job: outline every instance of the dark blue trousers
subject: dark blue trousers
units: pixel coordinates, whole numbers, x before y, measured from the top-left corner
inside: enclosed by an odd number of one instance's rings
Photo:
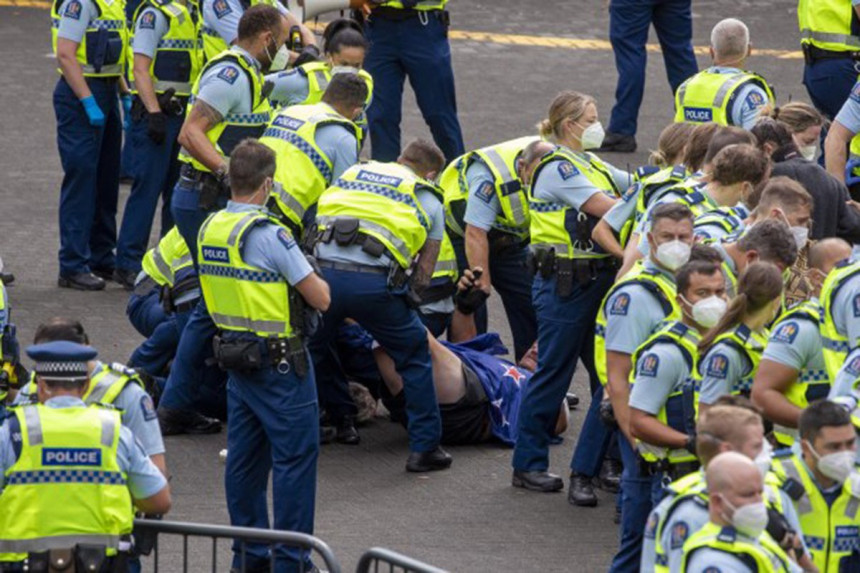
[[[501,297],[514,343],[515,363],[526,353],[537,338],[537,321],[532,300],[532,285],[533,279],[527,268],[528,246],[523,246],[490,253],[489,259],[493,290]],[[466,256],[464,238],[449,233],[456,256],[460,273],[469,266]],[[478,334],[486,333],[488,329],[488,309],[485,303],[475,313],[475,322]]]
[[[182,332],[192,312],[184,312],[168,315],[156,326],[144,342],[135,349],[128,363],[129,366],[139,369],[154,377],[164,376],[170,363],[174,358],[179,345]]]
[[[118,84],[115,80],[88,79],[87,83],[106,119],[104,127],[91,127],[83,107],[65,79],[61,77],[55,87],[53,98],[57,127],[57,143],[64,174],[61,188],[59,209],[60,239],[59,261],[60,275],[67,276],[97,269],[110,269],[114,267],[114,250],[116,243],[116,218],[118,194],[122,124],[118,100]]]
[[[261,370],[246,372],[230,371],[228,385],[228,453],[225,471],[225,488],[231,525],[313,534],[319,442],[319,414],[313,371],[300,378],[292,368],[284,375],[271,366]],[[275,572],[286,572],[307,571],[311,563],[306,551],[281,547],[275,549]],[[248,543],[246,547],[246,564],[250,567],[268,565],[268,545]],[[267,492],[270,472],[272,477],[273,520],[270,524],[267,500]],[[240,544],[234,543],[233,567],[242,567]]]
[[[804,66],[803,82],[814,106],[831,119],[835,118],[844,103],[848,98],[860,72],[857,65],[851,59],[823,59]]]
[[[345,318],[352,318],[368,331],[393,359],[397,370],[403,379],[407,410],[410,450],[416,452],[432,451],[438,446],[441,438],[441,420],[432,377],[432,368],[426,330],[419,319],[416,311],[409,308],[403,295],[393,293],[387,285],[387,275],[341,271],[324,268],[323,274],[331,290],[331,306],[324,315],[322,327],[311,338],[309,345],[317,377],[320,399],[327,411],[335,417],[344,412],[344,402],[349,395],[345,376],[333,348],[339,327]]]
[[[636,135],[638,115],[644,93],[647,56],[645,47],[648,39],[649,27],[653,24],[661,46],[670,86],[673,94],[682,82],[699,71],[692,46],[692,27],[691,0],[610,0],[610,39],[613,49],[618,77],[616,92],[616,102],[612,110],[608,131],[619,134]]]
[[[195,409],[196,393],[199,387],[200,373],[204,368],[206,360],[213,356],[212,339],[218,331],[208,312],[203,298],[191,313],[182,331],[176,351],[176,355],[160,401],[160,406],[175,409]]]
[[[195,268],[197,267],[197,236],[200,228],[210,213],[199,208],[199,187],[192,182],[180,176],[177,182],[171,197],[170,208],[174,223],[185,241],[193,257]]]
[[[159,288],[154,288],[144,295],[130,294],[126,312],[132,326],[144,337],[150,337],[157,326],[163,322],[167,317],[159,298]]]
[[[598,476],[603,460],[608,456],[618,458],[616,430],[608,428],[599,418],[599,407],[604,395],[603,386],[598,386],[597,391],[592,395],[591,402],[578,438],[570,464],[571,471],[581,475],[593,477]]]
[[[116,267],[125,270],[139,271],[148,244],[159,197],[163,200],[160,229],[161,237],[173,226],[173,220],[170,211],[170,198],[179,174],[179,165],[178,156],[180,145],[176,142],[184,117],[169,116],[167,123],[167,138],[161,145],[155,144],[147,135],[147,122],[145,118],[133,122],[128,133],[132,150],[129,172],[134,181],[131,188],[131,192],[125,206],[118,239]]]
[[[446,27],[436,12],[431,12],[425,17],[394,21],[377,16],[370,19],[366,27],[370,48],[363,66],[374,78],[373,101],[367,112],[372,146],[373,159],[381,161],[394,161],[399,155],[401,147],[401,134],[400,130],[404,81],[407,76],[415,93],[418,105],[436,143],[450,161],[464,153],[464,145],[457,113],[454,76]]]
[[[619,550],[613,559],[610,569],[610,573],[638,573],[640,569],[641,551],[644,531],[649,513],[660,498],[663,492],[661,475],[647,476],[639,472],[638,455],[622,432],[616,432],[623,465],[621,484],[621,507],[620,544]]]
[[[538,323],[538,364],[537,369],[523,395],[519,416],[519,435],[515,446],[512,463],[514,469],[525,471],[546,471],[548,467],[548,447],[560,405],[570,385],[578,360],[582,357],[589,337],[593,339],[595,321],[599,305],[613,281],[615,273],[612,269],[599,272],[594,280],[584,285],[575,284],[571,295],[564,298],[557,296],[555,276],[545,280],[539,275],[535,277],[533,288],[533,300]]]

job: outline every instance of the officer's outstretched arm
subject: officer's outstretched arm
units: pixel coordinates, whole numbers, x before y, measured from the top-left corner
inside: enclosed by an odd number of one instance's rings
[[[85,80],[80,62],[78,62],[76,54],[78,49],[79,43],[61,37],[57,39],[57,59],[64,78],[79,99],[90,97],[92,93]]]
[[[204,101],[198,98],[195,102],[190,113],[185,119],[178,137],[179,143],[197,160],[213,172],[217,172],[221,170],[226,170],[226,163],[207,137],[207,132],[222,121],[223,117],[218,111]]]
[[[849,143],[855,134],[838,121],[834,121],[829,130],[825,142],[825,162],[827,171],[841,182],[845,182],[845,168],[847,161],[847,151]]]
[[[798,371],[786,365],[767,359],[762,359],[753,383],[751,391],[751,398],[755,405],[761,409],[764,417],[779,425],[794,428],[798,427],[799,419],[802,410],[790,402],[785,395],[788,390],[797,379]]]
[[[478,282],[478,287],[482,290],[489,294],[491,291],[492,284],[489,269],[489,248],[488,235],[486,231],[472,225],[466,224],[465,237],[465,245],[466,255],[470,268],[479,267],[484,271]]]
[[[676,449],[681,449],[685,447],[689,438],[687,434],[680,432],[669,426],[661,422],[653,415],[645,411],[630,407],[630,431],[631,435],[651,445]]]
[[[145,514],[166,514],[171,508],[172,502],[169,485],[165,485],[159,492],[147,498],[133,500],[136,508]]]
[[[331,301],[329,285],[316,273],[312,272],[294,286],[304,299],[307,304],[320,311],[325,312],[329,307]]]
[[[624,251],[621,245],[618,241],[611,226],[607,223],[605,219],[601,219],[592,231],[592,239],[613,256],[619,259],[624,258]]]

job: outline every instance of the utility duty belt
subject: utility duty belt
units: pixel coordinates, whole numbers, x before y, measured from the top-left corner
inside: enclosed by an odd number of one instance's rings
[[[840,59],[850,59],[856,61],[860,61],[860,51],[836,51],[819,48],[811,44],[802,44],[802,50],[806,64],[812,64],[817,60]]]
[[[225,370],[255,371],[270,367],[274,368],[281,374],[287,374],[292,368],[301,379],[308,374],[309,367],[304,342],[302,336],[294,336],[289,338],[277,337],[231,338],[225,339],[222,333],[213,338],[214,357],[219,367]]]
[[[491,255],[500,255],[510,251],[517,250],[526,246],[529,242],[528,238],[522,238],[513,234],[491,229],[488,234],[488,241]]]
[[[697,461],[692,461],[677,463],[672,463],[667,459],[663,459],[656,461],[648,461],[638,455],[638,460],[640,472],[646,476],[651,476],[666,473],[672,481],[676,480],[699,469],[701,464]]]
[[[422,19],[432,17],[438,18],[446,27],[450,26],[450,13],[446,10],[418,10],[407,8],[396,8],[384,6],[380,6],[373,9],[370,16],[371,21],[376,18],[392,21],[403,21],[415,18]]]
[[[105,546],[80,544],[71,549],[53,550],[37,553],[29,553],[26,562],[25,566],[23,562],[8,562],[0,563],[0,571],[23,571],[51,573],[82,571],[97,573],[128,573],[128,551],[121,549],[116,555],[107,557]]]
[[[604,271],[617,269],[617,262],[613,257],[595,258],[576,258],[572,259],[557,257],[553,250],[539,250],[532,253],[529,258],[529,269],[532,274],[539,274],[544,280],[556,276],[556,294],[561,297],[567,297],[572,294],[574,283],[583,286],[594,280]]]
[[[199,170],[187,163],[182,165],[180,172],[180,176],[194,185],[199,192],[199,196],[198,207],[205,212],[214,211],[220,208],[223,201],[230,198],[230,188],[219,180],[213,173]]]

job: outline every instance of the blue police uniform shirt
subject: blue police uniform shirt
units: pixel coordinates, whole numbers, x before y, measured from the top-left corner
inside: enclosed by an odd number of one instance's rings
[[[725,342],[719,342],[710,348],[702,360],[699,367],[702,380],[699,399],[700,403],[712,404],[721,396],[731,394],[733,388],[736,383],[751,373],[752,365],[746,356],[733,346]]]
[[[134,54],[140,54],[154,59],[157,49],[159,43],[163,37],[169,30],[169,22],[167,18],[161,11],[151,7],[146,7],[139,15],[135,23],[134,37],[132,41],[132,46]]]
[[[643,535],[640,563],[640,571],[654,571],[656,564],[656,535],[659,524],[663,521],[671,503],[675,497],[673,493],[668,493],[653,509],[650,513],[646,522],[646,526]]]
[[[334,262],[386,267],[391,266],[391,260],[386,256],[374,257],[363,251],[361,245],[352,245],[345,247],[338,246],[334,241],[326,244],[321,242],[317,245],[316,255],[319,259]],[[443,240],[445,222],[443,204],[435,193],[426,188],[420,186],[415,190],[416,197],[427,215],[430,226],[426,239],[439,241]]]
[[[358,145],[355,134],[341,125],[331,124],[318,128],[315,133],[315,142],[332,162],[332,182],[340,177],[345,171],[358,162]]]
[[[494,177],[484,161],[476,157],[467,168],[465,174],[469,190],[464,218],[464,222],[488,233],[494,226],[496,217],[502,213],[502,207],[496,192]]]
[[[788,318],[780,321],[773,326],[768,343],[763,352],[762,358],[781,364],[815,379],[826,380],[826,374],[823,355],[821,335],[817,324],[805,319]]]
[[[670,394],[682,388],[689,377],[690,372],[686,359],[677,345],[667,342],[661,342],[654,345],[640,357],[636,365],[634,383],[631,391],[629,403],[630,407],[638,409],[655,416],[659,413],[666,403]],[[637,313],[639,301],[636,299]]]
[[[619,287],[606,302],[604,308],[606,319],[606,350],[632,355],[639,346],[650,336],[653,330],[667,317],[663,307],[651,291],[638,284],[626,284]],[[649,258],[642,263],[646,269],[659,272],[670,279],[674,283],[674,276],[654,264]],[[635,302],[635,313],[631,307]]]
[[[231,114],[248,114],[252,112],[252,91],[247,74],[235,63],[228,61],[223,61],[215,64],[205,71],[200,80],[197,98],[203,101],[224,116]],[[239,47],[234,47],[233,51],[243,55],[247,61],[259,70],[260,64],[251,54]]]
[[[751,571],[749,566],[741,559],[729,553],[706,547],[699,549],[688,559],[686,573],[748,573]],[[804,570],[798,566],[791,560],[787,561],[789,573],[800,573]],[[750,538],[746,536],[746,541],[759,545],[758,541]],[[738,537],[743,534],[737,533]]]
[[[274,224],[259,225],[250,230],[247,234],[242,254],[242,258],[246,264],[277,273],[284,277],[291,286],[295,286],[314,271],[299,247],[294,237],[284,227]],[[232,213],[251,212],[267,212],[264,206],[229,201],[225,210]]]
[[[853,349],[860,345],[860,274],[848,279],[836,295],[831,306],[834,324],[838,332],[847,336],[849,347]]]
[[[60,19],[58,30],[58,37],[72,41],[80,45],[91,22],[99,17],[99,10],[96,4],[91,0],[65,0],[61,5],[58,12]]]
[[[730,111],[731,124],[749,130],[754,126],[758,118],[760,108],[761,108],[770,102],[767,92],[759,86],[753,83],[749,83],[740,88],[735,98],[735,102],[731,107]],[[720,74],[732,74],[743,73],[744,71],[734,67],[729,67],[711,66],[707,71]]]
[[[575,165],[566,159],[556,159],[546,164],[540,171],[536,180],[532,182],[533,186],[533,194],[536,199],[564,204],[578,210],[595,194],[601,192]],[[626,190],[632,181],[630,174],[604,162],[612,177],[615,184],[620,191]],[[569,150],[581,158],[585,162],[589,161],[586,154]]]
[[[8,293],[4,284],[0,280],[0,293],[2,293],[3,300],[5,300],[5,308],[0,309],[0,330],[4,329],[9,323],[10,311],[11,305],[8,297]]]
[[[117,461],[121,470],[127,474],[127,484],[133,499],[144,499],[156,494],[166,486],[167,482],[163,475],[148,457],[130,429],[123,424],[120,429],[120,434],[117,452]],[[5,473],[17,460],[13,449],[8,420],[0,428],[0,491],[5,480]],[[44,405],[51,408],[85,407],[85,403],[78,398],[69,396],[59,396],[47,400]]]
[[[299,69],[294,68],[289,70],[277,72],[266,75],[266,81],[271,82],[273,87],[270,93],[269,98],[274,106],[288,106],[300,104],[306,100],[310,90],[309,81],[306,75],[302,73]]]
[[[218,34],[229,46],[238,38],[238,25],[244,9],[240,0],[203,0],[202,7],[204,26]],[[275,7],[286,16],[289,12],[280,2],[276,2]]]
[[[841,108],[835,119],[838,122],[855,134],[860,132],[860,82],[857,82],[852,89],[850,95]]]

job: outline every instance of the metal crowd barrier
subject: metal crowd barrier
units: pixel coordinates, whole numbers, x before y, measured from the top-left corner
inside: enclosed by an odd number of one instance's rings
[[[374,547],[365,552],[361,557],[356,569],[356,573],[379,573],[383,572],[393,573],[396,571],[402,571],[405,573],[447,573],[446,571],[406,556],[384,548]]]
[[[245,544],[249,542],[266,543],[272,550],[276,544],[308,551],[321,557],[322,563],[316,562],[317,566],[331,573],[341,573],[340,564],[327,544],[318,538],[302,533],[240,527],[140,519],[135,519],[135,533],[154,535],[151,556],[143,558],[145,570],[152,566],[153,573],[159,573],[159,538],[164,535],[182,536],[182,551],[181,570],[178,563],[172,561],[163,568],[169,573],[199,571],[207,570],[197,557],[189,561],[189,537],[211,538],[211,571],[215,573],[230,569],[229,557],[225,566],[218,566],[218,539],[236,540],[241,543],[241,555],[244,560]],[[274,552],[270,562],[270,571],[275,571]],[[435,569],[415,569],[416,571],[439,571]],[[299,573],[305,573],[304,563]]]

